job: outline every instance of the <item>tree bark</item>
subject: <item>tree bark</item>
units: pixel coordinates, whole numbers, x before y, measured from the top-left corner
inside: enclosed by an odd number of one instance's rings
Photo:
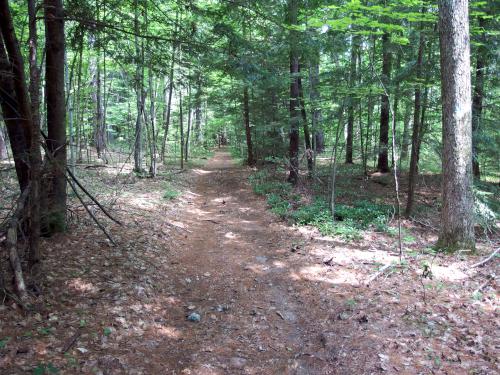
[[[416,180],[418,176],[418,169],[420,137],[421,137],[420,132],[421,94],[422,67],[425,44],[425,39],[423,30],[421,30],[419,38],[419,46],[416,65],[416,85],[414,97],[414,112],[412,134],[412,143],[408,181],[407,204],[406,203],[405,215],[410,216],[413,209],[415,185],[416,185]]]
[[[32,141],[30,153],[30,179],[31,185],[28,199],[29,217],[29,240],[28,263],[30,270],[40,261],[39,239],[41,226],[40,219],[41,208],[45,209],[41,203],[40,194],[40,186],[42,158],[40,148],[40,74],[37,62],[38,45],[36,15],[36,0],[28,0],[28,6],[29,28],[29,68],[30,76],[29,91],[31,102],[32,126]]]
[[[243,114],[245,130],[247,149],[247,164],[252,167],[255,163],[253,152],[253,147],[251,133],[250,121],[249,100],[248,87],[245,83],[243,91]]]
[[[4,160],[8,158],[8,156],[6,140],[5,134],[3,129],[1,125],[0,128],[0,160]],[[2,74],[1,71],[0,69],[0,74]],[[0,82],[1,84],[1,79]]]
[[[391,68],[391,62],[392,58],[391,53],[389,50],[390,46],[390,37],[388,33],[385,33],[382,38],[382,50],[383,55],[382,78],[383,88],[385,91],[381,96],[380,124],[379,143],[379,149],[377,166],[377,170],[382,173],[386,173],[389,172],[388,157],[389,126],[389,115],[390,115],[388,86],[390,78]]]
[[[134,157],[134,171],[137,173],[143,173],[142,162],[142,120],[144,112],[145,97],[144,88],[144,49],[142,43],[140,46],[138,37],[139,31],[139,0],[134,0],[134,6],[135,12],[134,19],[135,41],[134,40],[135,48],[135,58],[136,70],[135,74],[136,86],[136,100],[137,114],[135,126]]]
[[[52,155],[50,165],[50,176],[48,194],[48,204],[47,221],[49,234],[64,231],[66,227],[66,202],[67,198],[66,189],[66,133],[65,110],[64,63],[65,45],[64,22],[64,14],[62,0],[44,0],[46,47],[46,77],[47,129],[48,133],[47,148]]]
[[[479,20],[479,26],[482,30],[480,37],[480,44],[477,49],[477,54],[475,72],[476,76],[472,102],[472,128],[473,174],[475,178],[480,179],[481,175],[478,153],[477,142],[480,128],[483,106],[484,88],[484,71],[486,66],[487,52],[485,28],[486,26],[486,21],[482,16]]]
[[[354,116],[355,100],[354,95],[350,92],[348,99],[348,121],[347,126],[346,149],[346,155],[345,164],[353,164],[353,143],[354,121]],[[349,86],[350,90],[354,89],[356,78],[356,67],[357,51],[358,45],[357,38],[353,35],[351,38],[351,57],[349,79]]]
[[[310,178],[313,174],[314,170],[314,154],[311,143],[311,139],[308,122],[307,121],[307,115],[306,111],[303,90],[301,77],[298,78],[299,94],[299,102],[303,126],[305,144],[307,164],[308,172]],[[299,73],[300,71],[300,64],[299,66]]]
[[[439,24],[441,67],[443,139],[442,171],[442,196],[441,227],[437,246],[451,251],[461,248],[475,248],[473,210],[472,173],[472,134],[470,56],[468,1],[464,0],[442,0],[439,4]]]
[[[298,157],[299,143],[299,124],[300,114],[298,109],[299,105],[299,85],[298,81],[299,75],[299,60],[297,46],[298,39],[297,36],[297,31],[292,29],[290,32],[290,100],[289,105],[290,121],[289,144],[289,170],[288,181],[294,185],[296,185],[298,181],[299,163]],[[297,0],[288,0],[288,9],[289,25],[297,25],[298,4]]]
[[[169,75],[168,98],[168,107],[165,101],[166,108],[163,113],[163,119],[164,133],[162,142],[161,155],[162,160],[165,165],[166,159],[166,155],[168,134],[170,122],[171,109],[172,105],[172,97],[174,85],[173,79],[174,79],[175,58],[176,52],[176,47],[175,42],[172,46],[171,62],[169,70]],[[177,11],[176,16],[176,21],[175,25],[174,38],[176,37],[177,33],[178,21],[179,17],[179,13]]]
[[[180,139],[180,168],[184,170],[184,131],[183,116],[182,95],[182,89],[179,89],[179,119]],[[219,146],[220,148],[220,143]]]

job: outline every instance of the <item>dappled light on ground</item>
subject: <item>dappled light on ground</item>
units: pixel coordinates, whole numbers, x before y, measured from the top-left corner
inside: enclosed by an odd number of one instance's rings
[[[52,363],[65,373],[148,374],[280,374],[301,375],[391,373],[417,374],[438,373],[461,374],[473,369],[494,374],[498,340],[487,333],[495,330],[495,315],[499,299],[474,278],[481,270],[467,271],[467,262],[415,251],[407,244],[405,264],[399,265],[393,236],[370,231],[351,242],[324,236],[313,228],[290,226],[268,211],[265,200],[252,194],[247,178],[249,170],[233,164],[227,152],[219,152],[204,168],[176,175],[187,188],[178,198],[166,199],[163,194],[169,181],[138,180],[111,197],[125,227],[111,226],[110,230],[119,246],[113,247],[87,222],[76,225],[73,233],[52,241],[45,263],[50,271],[44,280],[43,288],[51,293],[44,302],[43,314],[27,317],[22,328],[6,321],[0,328],[10,338],[5,350],[0,348],[0,368],[29,371],[38,363]],[[423,262],[429,262],[434,278],[421,278]],[[392,266],[367,285],[366,281],[385,265]],[[69,344],[66,355],[61,351]]]

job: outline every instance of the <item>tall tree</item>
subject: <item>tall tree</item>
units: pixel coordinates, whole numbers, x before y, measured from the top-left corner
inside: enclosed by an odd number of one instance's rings
[[[299,124],[300,120],[299,101],[299,60],[297,31],[292,28],[298,24],[298,0],[288,0],[288,23],[292,27],[290,31],[289,43],[290,71],[290,97],[289,106],[290,120],[289,143],[289,157],[290,161],[289,170],[288,181],[294,185],[298,183],[299,161],[298,157],[299,145]]]
[[[409,216],[411,213],[413,208],[414,194],[417,176],[418,174],[418,165],[420,149],[421,127],[420,121],[421,115],[421,87],[422,71],[423,57],[425,45],[425,40],[424,31],[421,29],[419,39],[419,45],[416,64],[416,84],[414,96],[414,112],[412,134],[412,144],[410,162],[407,201],[405,212],[405,216]]]
[[[253,152],[252,136],[251,133],[250,120],[249,99],[248,86],[249,85],[245,84],[243,90],[243,117],[244,121],[245,131],[247,150],[247,164],[252,167],[255,163]]]
[[[48,193],[48,207],[47,218],[48,232],[53,233],[63,231],[66,227],[66,202],[67,198],[66,189],[66,159],[67,155],[66,146],[66,139],[64,69],[65,59],[64,13],[62,0],[44,0],[46,51],[46,71],[45,75],[46,83],[47,127],[48,132],[47,149],[50,154],[50,175]]]
[[[354,121],[355,98],[351,91],[348,100],[348,121],[347,126],[346,149],[346,157],[345,161],[348,165],[353,163],[353,143]],[[349,77],[349,89],[352,91],[355,85],[356,77],[357,46],[358,44],[357,37],[353,35],[351,38],[351,57]]]
[[[452,250],[459,248],[474,248],[475,244],[473,212],[472,171],[472,136],[470,54],[468,0],[441,0],[439,4],[439,24],[441,67],[443,140],[442,169],[442,198],[441,227],[437,246]]]
[[[382,37],[382,74],[381,78],[384,91],[381,96],[380,122],[379,145],[378,159],[377,166],[377,170],[383,173],[387,173],[389,171],[388,158],[389,124],[390,107],[389,98],[389,88],[388,86],[390,78],[392,58],[390,50],[390,34],[386,32]]]

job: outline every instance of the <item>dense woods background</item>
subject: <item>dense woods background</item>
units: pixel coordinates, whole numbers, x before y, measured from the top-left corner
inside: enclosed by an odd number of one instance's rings
[[[110,167],[141,179],[155,179],[209,157],[214,148],[228,147],[234,159],[255,169],[250,181],[256,192],[265,196],[272,211],[292,223],[314,225],[323,233],[353,240],[368,226],[384,231],[396,230],[401,258],[405,233],[401,220],[417,222],[428,206],[432,217],[441,219],[426,224],[437,231],[436,249],[450,251],[475,250],[476,241],[488,244],[496,261],[499,210],[500,150],[498,63],[498,2],[490,1],[443,0],[438,2],[417,0],[333,1],[312,0],[264,1],[226,0],[130,0],[126,1],[104,0],[0,0],[0,149],[1,177],[0,238],[5,246],[0,271],[0,293],[23,305],[30,301],[42,258],[38,239],[70,230],[68,200],[78,200],[109,241],[115,242],[101,220],[106,216],[120,225],[113,212],[96,198],[96,189],[86,181],[86,170]],[[367,180],[373,181],[385,192],[383,198],[377,189],[351,193]],[[388,221],[398,224],[389,230]]]

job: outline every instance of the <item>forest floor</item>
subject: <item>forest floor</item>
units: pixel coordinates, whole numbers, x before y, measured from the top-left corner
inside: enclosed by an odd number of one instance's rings
[[[70,232],[43,241],[43,267],[40,277],[40,295],[34,298],[33,311],[23,313],[13,304],[0,305],[0,373],[5,374],[237,374],[496,374],[499,370],[498,299],[496,279],[499,263],[495,260],[478,269],[469,266],[486,256],[445,256],[416,251],[399,266],[394,238],[382,233],[369,232],[361,240],[352,242],[321,236],[315,229],[287,225],[266,209],[265,199],[254,194],[248,182],[251,169],[235,165],[228,152],[220,151],[203,166],[170,176],[171,183],[183,186],[183,195],[171,200],[164,199],[165,181],[148,179],[119,179],[121,190],[107,197],[114,202],[114,213],[125,223],[121,226],[108,224],[116,243],[115,247],[74,207],[74,218]],[[96,172],[105,185],[113,186],[119,177]],[[422,262],[430,262],[433,278],[422,278]],[[384,264],[392,266],[368,283]]]

